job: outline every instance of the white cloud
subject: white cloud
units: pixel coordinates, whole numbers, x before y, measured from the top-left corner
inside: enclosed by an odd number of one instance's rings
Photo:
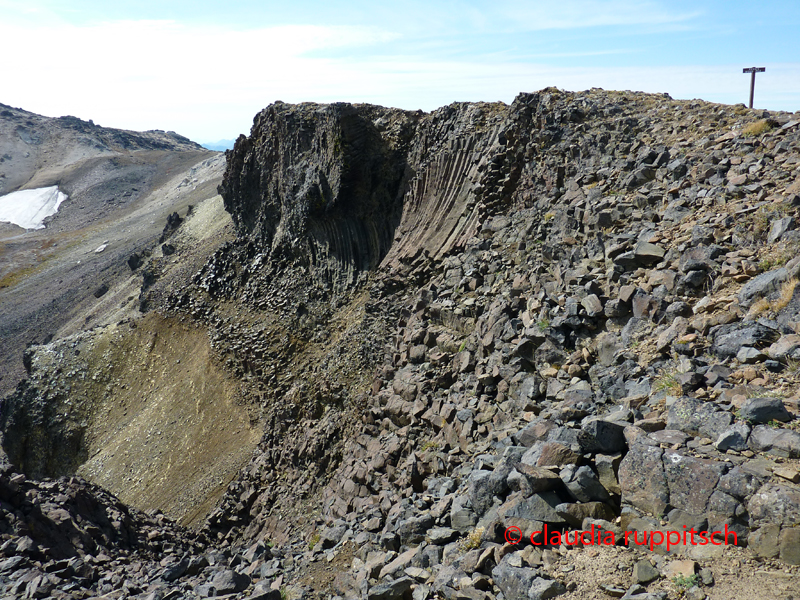
[[[596,87],[670,93],[675,98],[702,97],[709,100],[734,103],[746,100],[749,83],[740,65],[669,67],[554,67],[541,64],[549,55],[510,60],[503,55],[444,60],[443,53],[402,42],[401,47],[415,53],[378,58],[370,53],[399,38],[385,29],[358,27],[284,26],[238,31],[221,27],[193,26],[167,21],[124,21],[92,26],[12,27],[0,23],[0,53],[14,59],[4,62],[4,91],[0,101],[50,116],[70,114],[107,126],[134,129],[171,129],[198,140],[227,139],[248,131],[254,114],[272,101],[334,101],[369,102],[411,109],[431,109],[458,100],[500,100],[509,102],[521,91],[532,91],[552,85],[573,91]],[[795,110],[800,108],[800,64],[766,64],[768,70],[757,79],[756,106]],[[614,0],[615,14],[630,6],[629,22],[655,22],[672,20],[653,3],[644,2],[639,10],[630,2]],[[564,13],[545,11],[542,23],[558,26]],[[565,2],[568,9],[576,12],[585,2]],[[589,14],[579,22],[587,26],[600,18]]]
[[[659,25],[680,23],[688,21],[700,15],[699,11],[688,13],[680,13],[666,8],[669,4],[647,0],[632,1],[628,0],[561,0],[554,2],[550,0],[534,2],[527,0],[508,0],[499,4],[499,13],[513,22],[521,29],[530,31],[552,29],[571,29],[606,26]]]

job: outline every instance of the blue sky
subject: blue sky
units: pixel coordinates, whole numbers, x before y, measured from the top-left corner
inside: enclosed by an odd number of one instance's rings
[[[675,98],[696,98],[732,104],[748,101],[749,77],[741,68],[762,65],[768,70],[757,78],[755,107],[791,111],[800,111],[800,1],[571,0],[545,1],[493,0],[405,1],[390,3],[298,0],[277,2],[180,0],[98,2],[91,0],[0,0],[0,51],[3,57],[0,102],[50,116],[73,115],[110,127],[173,130],[204,143],[248,133],[254,114],[273,101],[366,102],[426,111],[456,101],[512,101],[517,93],[552,86],[575,91],[593,87],[668,93]]]

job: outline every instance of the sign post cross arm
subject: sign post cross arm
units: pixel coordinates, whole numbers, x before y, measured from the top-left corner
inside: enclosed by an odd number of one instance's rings
[[[750,93],[749,100],[749,108],[753,108],[755,82],[756,72],[765,72],[765,67],[752,67],[750,68],[744,68],[742,73],[750,73],[751,75]]]

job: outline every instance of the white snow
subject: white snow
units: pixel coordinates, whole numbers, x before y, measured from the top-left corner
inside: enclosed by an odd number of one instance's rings
[[[18,191],[0,197],[0,221],[13,223],[26,229],[41,229],[45,227],[43,223],[44,219],[56,213],[60,204],[68,198],[66,194],[58,190],[57,186]]]

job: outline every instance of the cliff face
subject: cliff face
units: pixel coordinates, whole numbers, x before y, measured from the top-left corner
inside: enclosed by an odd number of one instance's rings
[[[240,233],[253,238],[269,251],[271,259],[300,257],[313,271],[317,280],[338,286],[342,283],[354,283],[357,273],[375,268],[391,246],[402,208],[402,196],[408,169],[406,157],[419,115],[375,106],[354,106],[346,104],[290,106],[278,103],[256,115],[250,138],[240,137],[228,158],[228,165],[220,191]]]
[[[77,388],[87,401],[82,406],[117,406],[118,397],[165,411],[174,404],[176,418],[164,419],[152,436],[180,439],[187,468],[178,472],[201,472],[186,432],[197,390],[168,397],[158,391],[200,379],[190,369],[205,369],[231,385],[229,409],[207,413],[205,423],[238,422],[229,435],[219,426],[219,446],[251,442],[264,429],[251,460],[235,476],[222,465],[212,479],[228,486],[218,506],[209,512],[203,528],[210,538],[235,549],[252,543],[228,561],[243,583],[224,588],[219,563],[181,570],[188,558],[152,567],[162,574],[161,592],[220,580],[217,589],[261,593],[279,574],[298,596],[366,597],[373,600],[439,596],[507,600],[553,597],[568,590],[574,598],[596,595],[598,571],[616,578],[603,579],[603,589],[614,596],[642,568],[636,549],[593,547],[590,552],[509,544],[504,534],[509,527],[527,539],[545,525],[552,531],[595,527],[623,538],[626,531],[733,531],[737,544],[695,547],[684,542],[669,551],[711,569],[720,597],[780,597],[789,592],[778,579],[760,589],[737,575],[751,557],[798,577],[798,526],[800,526],[800,116],[691,101],[674,101],[665,95],[589,90],[580,94],[549,89],[521,95],[512,104],[455,104],[427,114],[348,104],[272,106],[258,114],[249,137],[241,137],[230,152],[220,192],[238,232],[235,240],[218,247],[190,281],[164,275],[152,304],[164,316],[162,347],[193,348],[206,330],[209,347],[200,366],[139,344],[154,317],[128,317],[141,330],[92,332],[31,350],[31,379],[12,402],[4,403],[3,423],[23,423],[26,403],[35,403],[35,432],[15,434],[9,453],[40,447],[49,437],[75,442],[76,462],[86,444],[59,421]],[[114,373],[113,362],[94,349],[105,335],[115,348],[138,348],[138,361],[130,371],[139,388]],[[131,474],[127,453],[115,451],[117,482],[101,461],[87,462],[84,473],[109,473],[108,486],[157,476],[152,469]],[[627,595],[653,598],[671,577],[669,558],[654,560],[661,579],[648,592],[632,588]],[[100,432],[111,431],[120,448],[133,437],[118,429],[126,407]],[[161,498],[180,490],[169,476],[159,480]],[[59,372],[58,353],[82,352]],[[204,390],[209,405],[223,409],[211,384]],[[82,432],[103,424],[89,409]],[[245,407],[254,435],[243,430]],[[137,455],[137,466],[147,461],[146,452]]]

